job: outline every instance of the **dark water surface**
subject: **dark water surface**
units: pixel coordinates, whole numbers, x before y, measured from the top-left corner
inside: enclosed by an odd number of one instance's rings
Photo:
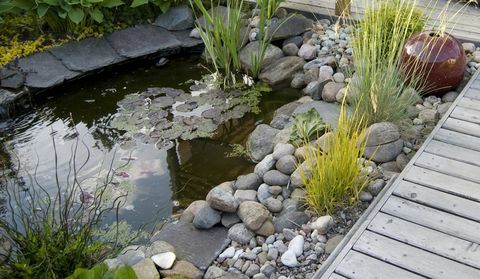
[[[36,108],[30,112],[0,124],[1,132],[5,146],[18,157],[23,166],[33,173],[36,167],[36,177],[40,184],[49,189],[55,189],[55,160],[52,137],[54,138],[58,156],[58,171],[61,183],[65,183],[66,176],[71,168],[69,162],[75,142],[80,141],[79,149],[76,153],[78,163],[90,159],[80,172],[86,186],[97,181],[91,177],[103,177],[112,161],[114,167],[121,166],[129,156],[134,159],[125,169],[126,176],[122,178],[127,186],[129,192],[127,204],[120,211],[120,218],[135,226],[143,224],[150,224],[175,212],[175,201],[179,202],[179,208],[186,207],[191,201],[204,198],[210,189],[221,182],[235,179],[239,175],[251,171],[254,165],[246,159],[237,157],[229,158],[225,154],[232,151],[230,144],[238,143],[243,144],[257,123],[270,121],[275,109],[298,98],[298,91],[287,88],[274,90],[262,96],[261,113],[257,115],[248,114],[241,119],[230,121],[220,126],[215,136],[210,139],[197,139],[186,141],[177,141],[174,147],[168,150],[159,150],[153,145],[139,144],[129,149],[122,148],[119,133],[105,127],[105,123],[116,111],[117,107],[116,103],[128,94],[142,91],[150,87],[170,87],[182,89],[187,92],[190,85],[187,80],[200,80],[203,75],[208,73],[200,64],[198,57],[177,58],[162,68],[151,67],[149,62],[116,71],[112,71],[96,75],[51,92],[45,99],[36,100]]]

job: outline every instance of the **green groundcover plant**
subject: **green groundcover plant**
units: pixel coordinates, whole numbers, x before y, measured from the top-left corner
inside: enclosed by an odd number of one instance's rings
[[[104,175],[92,178],[95,183],[89,187],[90,191],[86,191],[85,178],[81,173],[89,158],[88,147],[79,151],[79,140],[72,148],[72,156],[69,163],[71,171],[63,174],[59,174],[57,150],[53,139],[53,161],[56,169],[52,175],[56,187],[49,189],[39,184],[36,178],[36,172],[30,173],[27,168],[20,170],[20,163],[16,163],[19,167],[13,172],[17,175],[10,177],[2,177],[3,181],[8,181],[7,187],[9,213],[4,217],[0,218],[0,232],[5,239],[11,243],[13,248],[5,263],[0,266],[0,274],[8,278],[64,278],[72,274],[76,268],[89,268],[106,257],[122,248],[118,244],[119,225],[111,229],[116,236],[110,243],[97,236],[98,230],[105,215],[112,212],[118,218],[118,209],[124,201],[126,194],[112,195],[110,191],[115,175],[115,170],[113,166],[113,159]],[[87,154],[86,159],[81,160],[76,156],[80,152]],[[129,234],[130,242],[136,238],[137,233]],[[102,234],[109,234],[102,230]]]

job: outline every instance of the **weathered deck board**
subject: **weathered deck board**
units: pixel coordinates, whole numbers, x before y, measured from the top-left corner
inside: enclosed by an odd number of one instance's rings
[[[480,152],[471,150],[466,148],[460,147],[450,144],[434,140],[432,140],[430,144],[426,147],[425,152],[427,152],[462,162],[469,163],[475,165],[480,166]]]
[[[447,212],[479,222],[480,222],[480,215],[477,213],[480,212],[480,203],[466,199],[450,194],[439,191],[420,185],[406,181],[402,181],[393,193],[395,195],[423,205],[438,209]]]
[[[396,240],[416,247],[448,258],[452,260],[465,263],[476,268],[480,268],[480,252],[479,245],[475,243],[461,239],[455,238],[437,231],[383,213],[379,213],[375,219],[369,225],[368,229],[374,232]],[[415,230],[415,234],[410,233]]]
[[[459,14],[455,16],[458,10],[462,8],[463,4],[451,2],[448,10],[445,14],[444,19],[447,23],[446,31],[454,35],[461,40],[477,42],[480,41],[480,29],[477,27],[480,26],[480,11],[477,7],[470,6],[463,8]],[[288,0],[283,5],[288,8],[303,11],[307,13],[311,13],[324,15],[332,18],[335,14],[335,0]],[[436,26],[442,21],[442,11],[448,0],[438,0],[434,1],[426,0],[418,0],[416,3],[418,7],[422,8],[431,21],[426,25],[430,28]],[[370,6],[375,2],[371,0],[352,0],[350,18],[355,19],[361,18],[365,13],[365,8],[368,4]]]
[[[418,159],[414,165],[418,166],[436,171],[452,176],[467,180],[478,183],[480,183],[480,167],[473,165],[461,162],[440,156],[424,152]]]
[[[361,237],[354,246],[354,250],[359,251],[408,270],[431,278],[473,278],[479,275],[480,270],[459,263],[426,251],[414,247],[369,231],[365,231]],[[388,276],[387,273],[382,276]]]
[[[374,204],[346,240],[340,244],[334,252],[335,258],[327,259],[327,264],[320,269],[314,278],[328,278],[333,274],[337,273],[349,278],[392,278],[387,269],[392,268],[397,272],[412,272],[411,275],[400,275],[393,278],[410,278],[418,275],[436,278],[480,278],[480,105],[480,71],[477,71],[465,88],[397,179]]]
[[[345,259],[340,265],[336,272],[345,276],[349,278],[379,278],[385,274],[389,274],[389,278],[423,278],[415,274],[404,270],[395,266],[376,259],[374,258],[355,251],[352,251]]]
[[[454,131],[474,136],[479,137],[480,137],[480,124],[473,123],[459,119],[451,118],[450,118],[444,123],[443,128]]]

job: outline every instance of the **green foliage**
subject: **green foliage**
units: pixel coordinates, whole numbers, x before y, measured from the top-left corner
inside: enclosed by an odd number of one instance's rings
[[[76,26],[81,26],[90,25],[94,23],[103,23],[105,15],[104,14],[105,10],[115,8],[124,4],[123,0],[73,0],[69,1],[59,0],[11,0],[11,1],[3,3],[3,10],[21,15],[32,15],[44,20],[53,31],[60,32],[75,29]]]
[[[260,113],[260,109],[259,105],[261,100],[262,95],[271,91],[272,90],[268,84],[262,82],[258,82],[252,85],[249,85],[237,83],[235,84],[234,88],[242,91],[240,95],[233,98],[229,101],[229,107],[232,108],[238,105],[245,105],[249,107],[251,112],[255,114]]]
[[[161,11],[164,12],[168,11],[169,9],[175,1],[169,0],[133,0],[131,5],[129,6],[133,8],[134,8],[142,6],[149,4],[153,5],[159,8],[160,8]]]
[[[294,115],[294,124],[291,131],[290,138],[290,142],[298,147],[304,143],[319,137],[328,127],[327,125],[320,116],[316,109],[311,108],[308,112],[300,113]]]
[[[384,121],[397,122],[407,117],[407,108],[414,104],[415,96],[402,94],[407,87],[421,88],[421,82],[419,77],[406,78],[402,73],[399,59],[405,42],[413,33],[422,29],[425,23],[421,12],[417,9],[412,0],[400,1],[395,0],[380,4],[378,9],[367,9],[367,15],[355,30],[352,43],[353,47],[354,74],[347,93],[349,100],[356,108],[368,124]],[[375,8],[375,3],[370,5]],[[419,63],[416,67],[422,67]]]
[[[235,84],[235,76],[240,70],[241,66],[239,52],[242,42],[245,38],[241,38],[242,16],[243,4],[243,0],[231,0],[226,2],[227,13],[223,16],[219,8],[221,4],[219,0],[216,4],[211,0],[210,5],[211,9],[209,11],[202,0],[189,0],[191,5],[194,10],[198,10],[204,19],[204,23],[197,23],[197,28],[205,46],[205,52],[207,56],[207,61],[213,65],[215,72],[219,75],[217,79],[223,79],[223,86],[230,86]],[[195,18],[200,18],[197,14]]]
[[[96,229],[101,223],[105,215],[110,212],[117,212],[126,195],[121,195],[106,201],[106,194],[110,189],[115,175],[115,171],[112,166],[101,179],[95,179],[97,184],[87,186],[85,177],[80,172],[87,163],[88,159],[79,162],[76,152],[89,152],[88,149],[79,151],[79,138],[73,146],[70,160],[71,172],[65,173],[65,177],[60,177],[56,146],[53,139],[52,161],[55,162],[54,171],[51,175],[55,178],[55,188],[47,188],[39,184],[34,174],[30,174],[28,170],[20,168],[20,162],[16,162],[19,169],[15,171],[16,177],[2,178],[8,183],[7,187],[9,214],[0,219],[0,230],[12,244],[14,253],[8,257],[5,265],[0,266],[0,273],[8,278],[63,278],[71,274],[76,267],[89,267],[107,257],[108,253],[119,249],[117,242],[107,243],[100,241],[95,234]]]
[[[109,270],[107,265],[104,263],[97,264],[90,269],[80,268],[75,269],[74,273],[65,279],[136,279],[137,277],[133,269],[129,266],[123,266],[115,268],[116,269]]]
[[[375,47],[379,54],[379,59],[388,58],[390,45],[395,42],[395,50],[398,51],[409,37],[414,34],[424,30],[427,18],[425,18],[422,10],[417,8],[413,1],[407,1],[401,4],[400,0],[390,0],[383,3],[376,9],[369,9],[366,11],[364,20],[359,24],[359,28],[369,33],[378,31],[374,30],[375,26],[370,25],[372,22],[380,20],[381,26],[382,28],[379,41]],[[396,26],[399,24],[403,25],[400,27]]]
[[[361,173],[362,165],[358,158],[362,158],[365,147],[366,129],[362,121],[356,122],[353,117],[347,117],[344,104],[342,108],[337,128],[324,136],[325,140],[322,145],[315,148],[308,148],[306,153],[304,167],[304,172],[302,172],[302,180],[306,187],[306,201],[310,208],[320,214],[331,213],[336,209],[342,208],[346,205],[351,204],[357,200],[360,192],[368,182],[368,177]]]
[[[226,157],[228,158],[239,157],[243,157],[247,158],[248,156],[248,152],[245,147],[241,144],[230,144],[230,146],[232,149],[232,151],[225,154]]]
[[[271,25],[269,24],[271,20],[280,7],[281,3],[285,0],[258,0],[256,9],[259,9],[259,32],[258,36],[259,44],[259,53],[251,53],[250,56],[251,66],[250,73],[255,79],[259,75],[263,65],[263,61],[266,53],[266,51],[271,42],[273,35],[276,31],[281,25],[277,26],[275,30],[272,30]],[[288,17],[282,24],[287,21],[288,21]]]

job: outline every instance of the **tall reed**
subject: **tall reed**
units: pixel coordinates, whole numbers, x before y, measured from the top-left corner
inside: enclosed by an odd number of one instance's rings
[[[242,43],[245,38],[241,37],[242,19],[244,4],[243,0],[230,0],[226,1],[226,12],[223,16],[220,10],[221,5],[220,1],[216,2],[210,0],[210,10],[207,9],[202,0],[189,0],[193,10],[196,11],[198,10],[203,18],[203,23],[197,23],[197,29],[203,42],[204,42],[207,59],[213,66],[215,71],[222,81],[224,86],[232,86],[235,82],[235,75],[239,73],[241,66],[239,52]],[[201,16],[195,15],[197,19]]]

